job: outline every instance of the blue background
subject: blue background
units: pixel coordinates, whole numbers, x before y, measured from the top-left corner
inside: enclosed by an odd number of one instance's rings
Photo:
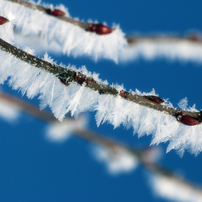
[[[23,114],[16,124],[11,124],[0,119],[1,134],[0,139],[0,201],[146,201],[150,202],[155,201],[166,201],[168,200],[156,197],[149,185],[146,171],[140,166],[134,172],[113,176],[108,173],[104,165],[95,161],[91,154],[92,149],[91,144],[75,137],[61,144],[52,143],[47,140],[44,135],[46,124],[30,116]],[[151,1],[146,0],[136,1],[127,0],[123,1],[113,0],[94,1],[90,0],[59,1],[52,0],[46,3],[53,3],[54,5],[61,3],[68,7],[71,16],[86,20],[90,18],[101,22],[106,21],[110,27],[113,22],[119,23],[123,31],[127,34],[138,32],[146,34],[155,33],[171,33],[184,34],[191,30],[202,30],[201,17],[201,9],[202,5],[201,1],[188,1],[180,0],[176,1],[172,0],[166,1],[155,0]],[[143,59],[139,59],[128,64],[121,64],[117,65],[110,61],[100,61],[96,63],[90,59],[84,58],[74,58],[63,56],[57,56],[50,54],[58,63],[62,62],[66,64],[75,64],[78,68],[82,65],[86,65],[87,69],[91,71],[99,72],[102,79],[106,79],[111,83],[123,83],[126,89],[139,89],[140,91],[149,92],[154,88],[160,97],[169,98],[175,107],[181,98],[188,97],[189,105],[197,104],[197,109],[202,108],[201,95],[202,88],[201,83],[201,79],[202,65],[195,62],[175,61],[171,61],[161,58],[148,62]],[[185,176],[189,180],[202,186],[201,165],[202,155],[200,154],[196,157],[187,152],[182,159],[173,151],[165,154],[167,143],[160,145],[164,154],[159,162],[164,166],[174,170]],[[105,124],[97,128],[94,118],[94,113],[89,113],[89,128],[103,134],[135,146],[148,146],[151,141],[151,136],[139,138],[138,140],[137,135],[133,136],[132,129],[127,130],[122,127],[113,130],[113,126]],[[15,95],[21,98],[21,93],[13,91],[6,85],[2,86],[6,91]],[[31,102],[38,104],[38,100],[35,97]],[[23,99],[28,100],[24,96]]]

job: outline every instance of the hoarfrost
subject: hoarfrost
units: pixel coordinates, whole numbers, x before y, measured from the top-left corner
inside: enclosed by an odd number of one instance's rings
[[[87,32],[79,27],[56,18],[45,14],[41,12],[18,4],[3,0],[0,0],[0,10],[4,13],[10,12],[15,18],[14,22],[15,26],[15,31],[17,39],[17,42],[20,47],[29,46],[34,49],[38,52],[44,52],[44,50],[58,51],[68,55],[73,55],[74,57],[83,56],[89,56],[96,60],[103,58],[113,60],[118,63],[118,57],[120,52],[127,44],[124,34],[121,30],[118,25],[112,25],[115,30],[111,34],[105,35],[98,35],[94,33]],[[66,8],[63,6],[58,7],[66,12],[66,16],[70,16]],[[46,4],[47,9],[54,6]]]
[[[86,87],[73,83],[67,87],[61,83],[59,79],[52,74],[37,68],[16,58],[10,54],[0,50],[0,56],[1,60],[0,67],[0,83],[2,84],[7,80],[9,80],[9,84],[16,90],[20,90],[24,96],[25,93],[30,99],[37,95],[41,101],[40,107],[42,109],[49,106],[56,118],[62,121],[68,112],[77,117],[81,113],[87,111],[96,111],[96,121],[98,126],[103,123],[107,122],[111,124],[116,128],[122,125],[128,128],[133,127],[135,133],[140,137],[144,135],[152,135],[152,140],[151,144],[155,144],[157,145],[162,142],[170,142],[166,151],[168,152],[173,149],[177,149],[181,157],[186,149],[187,149],[193,154],[197,155],[202,149],[202,125],[188,126],[176,121],[174,117],[156,110],[125,100],[119,96],[101,95],[96,91],[94,91]],[[95,73],[88,72],[85,67],[82,67],[78,70],[92,77],[99,82],[102,82]],[[70,65],[64,68],[71,68],[75,70],[75,67]],[[45,54],[45,59],[51,61],[47,54]],[[139,94],[143,95],[144,94],[136,90]],[[119,90],[124,87],[119,86]],[[104,81],[105,85],[108,81]],[[170,107],[172,103],[168,103]],[[155,94],[154,89],[152,94]]]
[[[163,176],[156,174],[150,176],[150,182],[151,186],[154,190],[155,194],[164,198],[168,199],[172,201],[183,202],[198,202],[202,201],[202,191],[200,188],[196,187],[194,189],[193,185],[189,185],[187,182],[183,183],[183,179],[179,180],[172,177],[168,178],[170,177]]]

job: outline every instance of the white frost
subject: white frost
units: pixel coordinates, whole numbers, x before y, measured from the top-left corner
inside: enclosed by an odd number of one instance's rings
[[[19,112],[18,108],[15,107],[7,103],[2,100],[0,100],[0,116],[1,118],[7,120],[5,121],[11,122],[16,121],[18,118],[20,113]]]
[[[137,166],[138,164],[138,160],[133,156],[129,154],[122,151],[112,151],[106,148],[100,147],[95,147],[93,154],[96,158],[97,160],[106,164],[107,170],[108,170],[110,174],[117,174],[130,172],[134,170]]]
[[[127,47],[121,52],[120,57],[120,61],[125,62],[133,61],[139,59],[139,58],[143,58],[147,60],[154,60],[160,58],[164,58],[169,60],[190,61],[201,63],[202,63],[202,45],[200,44],[188,42],[171,43],[147,42],[139,42],[135,44]]]
[[[184,99],[180,100],[179,104],[178,102],[178,106],[179,106],[181,110],[191,111],[194,112],[198,112],[198,110],[194,107],[196,107],[195,103],[192,107],[188,107],[188,100],[186,96]]]
[[[49,125],[46,131],[46,135],[47,137],[50,141],[59,142],[67,140],[77,129],[81,129],[85,127],[86,123],[86,116],[82,115],[76,120],[73,118],[66,118],[61,122],[57,121],[54,123],[49,124]]]
[[[15,17],[14,24],[16,25],[15,30],[17,38],[18,38],[17,43],[21,48],[27,45],[39,52],[44,52],[44,50],[58,51],[68,55],[73,55],[74,57],[81,56],[89,56],[96,60],[104,58],[113,60],[118,63],[118,56],[120,52],[127,44],[124,34],[120,29],[118,25],[113,25],[116,30],[110,34],[106,35],[98,35],[94,33],[87,32],[79,27],[43,13],[20,5],[18,4],[3,0],[0,0],[0,10],[4,13],[10,12]],[[69,16],[69,14],[63,5],[62,9],[65,10],[66,15]],[[53,5],[46,5],[49,9]],[[61,5],[59,8],[61,9]]]
[[[187,184],[189,183],[183,183],[183,180],[181,181],[176,178],[172,177],[171,178],[155,174],[156,175],[152,175],[151,178],[150,182],[151,186],[154,190],[155,194],[159,196],[167,199],[172,201],[183,202],[201,202],[202,200],[202,189],[198,187],[193,188],[195,187],[192,185]]]
[[[40,107],[42,109],[49,105],[55,117],[62,121],[67,113],[70,113],[76,117],[82,112],[91,111],[96,111],[96,121],[98,126],[103,123],[107,122],[110,123],[116,127],[122,125],[128,128],[133,127],[135,133],[140,137],[144,135],[152,135],[152,140],[151,144],[155,144],[157,145],[162,142],[170,142],[166,151],[168,152],[173,149],[177,149],[181,157],[186,149],[188,149],[192,153],[196,155],[202,150],[202,125],[190,126],[184,125],[181,123],[177,122],[175,118],[159,111],[133,103],[124,99],[119,96],[115,97],[110,95],[105,94],[101,95],[97,92],[83,86],[78,85],[74,83],[68,86],[63,85],[58,78],[51,74],[26,63],[5,52],[0,49],[0,56],[1,60],[0,67],[0,84],[3,84],[7,80],[9,80],[9,84],[16,90],[20,90],[24,96],[25,93],[30,99],[37,95],[41,101]],[[97,74],[88,72],[84,66],[78,70],[92,77],[97,81],[102,82],[99,78]],[[71,68],[75,70],[75,67],[70,65],[64,68]],[[44,59],[51,61],[46,54]],[[119,90],[124,87],[118,86]],[[154,89],[151,94],[155,94]],[[140,94],[140,91],[135,90]],[[169,106],[172,104],[168,102]],[[107,81],[104,82],[106,85]]]

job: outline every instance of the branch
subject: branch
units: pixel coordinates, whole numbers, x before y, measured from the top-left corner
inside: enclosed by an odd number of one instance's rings
[[[73,131],[73,135],[77,137],[85,140],[88,142],[98,145],[102,147],[113,155],[117,156],[122,155],[130,157],[134,157],[141,165],[154,174],[153,179],[153,183],[152,188],[156,187],[158,190],[158,181],[169,184],[167,185],[161,184],[164,190],[171,182],[173,188],[174,187],[178,190],[179,188],[179,196],[173,199],[180,197],[180,191],[186,191],[191,192],[193,198],[190,199],[194,201],[195,198],[200,199],[202,194],[202,188],[195,184],[188,181],[178,174],[161,166],[161,165],[151,159],[152,152],[154,152],[155,148],[135,148],[123,143],[110,138],[104,136],[90,130],[86,129],[82,127],[74,127]],[[7,94],[1,91],[0,95],[0,99],[8,103],[17,107],[21,110],[37,118],[43,119],[45,121],[51,124],[53,124],[58,121],[50,114],[48,112],[40,111],[33,105],[15,97]],[[69,121],[78,122],[72,118],[68,118],[66,124]],[[166,197],[172,198],[172,192],[170,197],[165,190],[163,191],[167,193]],[[58,123],[62,125],[64,123]],[[160,192],[162,191],[156,190]]]
[[[202,45],[202,39],[199,33],[196,33],[194,34],[182,36],[172,35],[164,35],[166,34],[158,35],[137,35],[131,35],[126,36],[128,44],[131,46],[132,46],[138,43],[177,43],[175,44],[182,43],[188,43],[193,44]]]
[[[42,60],[17,48],[1,39],[0,42],[0,55],[2,62],[0,65],[0,83],[3,83],[7,78],[14,89],[19,89],[30,98],[40,94],[41,108],[42,109],[49,105],[52,111],[57,118],[62,121],[65,115],[70,111],[72,116],[78,116],[79,113],[86,111],[96,111],[95,117],[98,126],[107,121],[116,127],[122,124],[128,128],[132,126],[135,132],[141,136],[145,134],[153,134],[152,144],[158,144],[162,142],[170,141],[167,151],[174,149],[179,149],[182,156],[186,148],[189,148],[189,151],[198,154],[201,150],[201,136],[202,134],[201,113],[196,110],[188,111],[184,111],[173,108],[171,103],[163,103],[164,100],[153,94],[140,94],[140,92],[128,92],[121,86],[110,86],[105,82],[98,79],[98,75],[87,71],[85,67],[78,70],[74,67],[65,68],[51,63],[49,58],[45,54],[45,60]],[[192,136],[196,136],[193,142]],[[194,125],[198,126],[190,127]]]
[[[51,9],[43,7],[38,5],[23,1],[19,0],[6,0],[15,3],[17,3],[23,6],[25,6],[29,8],[37,10],[49,15],[53,16],[60,19],[64,21],[72,24],[78,26],[83,29],[90,32],[94,32],[97,34],[102,35],[109,34],[115,30],[115,29],[110,28],[102,24],[97,24],[80,22],[80,21],[72,19],[73,18],[66,17],[64,12],[58,9]]]
[[[12,19],[10,19],[6,16],[10,21],[15,23],[14,30],[18,45],[19,47],[29,46],[34,47],[35,51],[42,52],[47,48],[52,51],[56,52],[58,51],[63,54],[72,55],[75,57],[80,56],[90,56],[96,61],[101,58],[113,60],[117,63],[120,52],[127,44],[124,34],[121,30],[118,25],[113,24],[113,28],[110,28],[102,24],[90,23],[84,23],[70,18],[67,9],[61,6],[58,10],[51,7],[47,8],[34,4],[27,3],[25,4],[35,8],[41,8],[41,11],[22,5],[24,1],[20,1],[14,2],[6,0],[0,0],[0,11],[1,9],[5,16],[12,12]],[[61,9],[62,9],[66,12],[64,13]]]
[[[160,111],[164,112],[177,118],[177,120],[185,124],[190,125],[195,125],[201,123],[202,117],[201,112],[193,112],[180,110],[176,109],[160,104],[160,102],[163,102],[162,99],[155,96],[142,96],[135,94],[127,92],[128,91],[121,92],[117,89],[113,87],[102,84],[95,81],[92,77],[88,77],[83,74],[79,72],[68,69],[62,67],[45,61],[29,54],[4,41],[4,40],[0,39],[0,47],[2,50],[7,52],[18,58],[23,61],[41,69],[53,74],[58,78],[59,78],[62,83],[68,86],[72,82],[76,83],[80,85],[84,85],[92,90],[97,91],[101,94],[107,94],[115,96],[120,96],[129,101]],[[185,121],[181,118],[184,117]],[[180,118],[178,117],[183,116]]]
[[[101,24],[86,23],[80,22],[69,17],[67,17],[68,13],[67,11],[64,12],[58,9],[53,8],[50,6],[44,7],[35,3],[26,3],[28,2],[14,0],[15,2],[7,0],[0,0],[3,4],[0,4],[0,9],[5,13],[11,12],[16,17],[14,29],[17,38],[17,42],[20,47],[29,46],[33,47],[36,51],[40,52],[47,51],[47,47],[51,51],[58,52],[76,57],[85,55],[92,56],[96,61],[101,58],[110,59],[114,60],[116,63],[121,62],[128,62],[136,59],[142,56],[148,60],[158,57],[165,57],[169,59],[192,60],[201,62],[201,37],[199,33],[184,36],[170,35],[137,35],[126,35],[120,30],[118,26],[114,28],[110,28]],[[85,31],[95,32],[93,33],[89,33]],[[105,34],[101,36],[97,34]]]

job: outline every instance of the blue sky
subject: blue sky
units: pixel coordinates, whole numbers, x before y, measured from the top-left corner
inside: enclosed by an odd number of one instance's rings
[[[93,158],[91,145],[80,139],[73,137],[67,141],[60,144],[49,142],[44,136],[46,124],[30,116],[23,114],[17,122],[11,124],[0,119],[1,128],[0,145],[0,201],[146,201],[155,201],[162,202],[167,200],[155,196],[148,182],[147,172],[143,167],[139,166],[135,171],[128,173],[115,176],[109,174],[104,164],[98,162]],[[68,7],[71,16],[86,20],[89,18],[101,22],[105,21],[110,26],[114,22],[120,24],[121,29],[128,35],[135,32],[147,34],[156,33],[171,33],[184,34],[191,30],[202,30],[201,17],[201,11],[202,3],[199,1],[152,1],[131,1],[127,0],[123,1],[112,0],[108,1],[75,0],[70,2],[64,1],[57,2],[53,0],[46,3],[51,3],[56,4],[61,3]],[[106,79],[111,83],[123,83],[126,89],[139,89],[140,91],[149,92],[154,88],[160,97],[167,98],[176,106],[180,99],[187,97],[190,106],[196,103],[197,109],[201,109],[202,103],[200,93],[202,89],[200,84],[202,68],[202,64],[196,62],[182,61],[178,60],[172,61],[163,58],[159,58],[152,61],[147,61],[142,58],[127,64],[115,64],[111,61],[106,60],[95,62],[87,58],[74,58],[63,56],[50,54],[58,63],[62,62],[65,64],[74,64],[78,67],[85,64],[88,70],[100,73],[100,78]],[[165,155],[165,153],[168,143],[158,145],[163,149],[163,155],[160,161],[162,165],[178,172],[194,183],[202,185],[201,166],[202,157],[200,153],[197,157],[186,152],[181,160],[174,150]],[[151,141],[151,136],[145,136],[138,139],[137,135],[133,136],[132,129],[127,130],[121,126],[114,130],[112,125],[105,124],[97,128],[94,118],[95,113],[89,113],[89,128],[102,134],[135,146],[148,146]],[[1,87],[6,91],[16,96],[21,97],[20,93],[12,90],[7,84]],[[38,104],[38,100],[35,97],[31,102]],[[23,99],[28,100],[24,96]]]

